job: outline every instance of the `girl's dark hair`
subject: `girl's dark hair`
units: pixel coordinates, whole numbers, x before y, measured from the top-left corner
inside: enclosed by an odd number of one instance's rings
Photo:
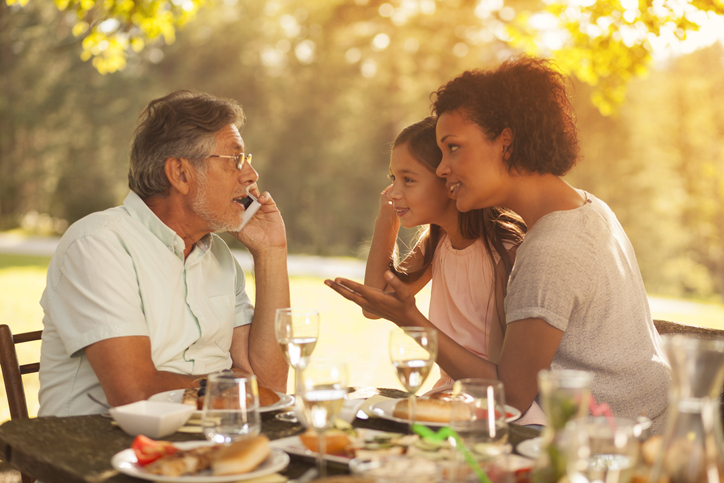
[[[438,117],[446,112],[461,110],[470,120],[478,125],[490,140],[496,139],[506,127],[513,131],[513,140],[507,151],[507,164],[510,171],[522,170],[544,174],[550,173],[561,177],[572,168],[578,160],[580,149],[578,143],[574,111],[570,100],[567,95],[565,77],[551,66],[551,61],[525,56],[518,56],[508,60],[493,70],[477,70],[467,71],[441,87],[431,96],[433,104],[432,110]]]
[[[505,281],[512,268],[512,261],[504,242],[517,245],[522,241],[526,228],[522,219],[513,211],[500,207],[489,207],[458,214],[458,225],[462,235],[467,239],[482,238],[485,249],[493,261],[493,250],[498,254],[503,263]],[[434,173],[442,159],[442,153],[437,144],[435,131],[436,117],[428,117],[405,128],[394,141],[392,149],[406,144],[411,155]],[[396,249],[389,269],[403,281],[409,283],[419,279],[432,262],[434,253],[442,236],[442,230],[440,226],[433,224],[420,228],[415,246],[425,249],[422,266],[415,270],[408,272],[399,266],[399,257]],[[497,264],[494,264],[496,281],[499,275]]]

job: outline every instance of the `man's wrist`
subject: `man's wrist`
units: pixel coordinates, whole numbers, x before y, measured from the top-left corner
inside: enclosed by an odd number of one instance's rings
[[[287,260],[287,247],[285,243],[284,246],[266,247],[262,247],[254,250],[250,249],[249,250],[253,258],[255,263],[262,261]]]

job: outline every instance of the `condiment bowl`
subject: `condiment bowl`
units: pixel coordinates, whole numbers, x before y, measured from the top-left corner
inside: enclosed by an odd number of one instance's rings
[[[187,422],[195,411],[195,407],[179,403],[143,400],[126,405],[114,407],[109,410],[110,414],[119,426],[128,434],[134,436],[141,434],[155,439],[164,437],[173,433]]]

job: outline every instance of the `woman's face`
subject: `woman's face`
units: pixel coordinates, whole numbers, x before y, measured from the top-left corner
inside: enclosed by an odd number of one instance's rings
[[[436,128],[437,143],[443,154],[442,160],[436,171],[437,175],[445,179],[451,197],[456,200],[458,210],[462,212],[499,205],[504,206],[506,181],[510,178],[503,157],[504,147],[510,144],[509,130],[504,131],[496,140],[490,141],[480,127],[468,119],[461,109],[444,113],[439,117]]]
[[[444,226],[451,222],[456,223],[458,212],[455,206],[455,201],[450,198],[448,190],[445,185],[445,180],[439,178],[436,174],[410,154],[407,143],[394,147],[391,155],[390,168],[390,177],[392,181],[392,186],[387,193],[387,197],[392,203],[402,226],[407,228],[432,223]]]

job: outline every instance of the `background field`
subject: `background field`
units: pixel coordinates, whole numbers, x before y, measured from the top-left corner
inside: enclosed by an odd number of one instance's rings
[[[321,336],[314,355],[319,358],[342,361],[349,365],[351,381],[353,385],[401,388],[389,362],[387,352],[387,338],[393,323],[383,320],[372,321],[363,317],[359,309],[327,288],[320,277],[291,277],[292,305],[298,307],[315,307],[320,310],[322,321]],[[9,325],[14,332],[42,329],[42,311],[39,300],[45,285],[45,274],[50,257],[0,254],[0,321]],[[722,328],[724,319],[724,305],[712,303],[698,303],[684,300],[651,298],[653,317],[704,326]],[[37,414],[37,399],[38,381],[36,375],[27,375],[25,380],[31,417]],[[39,352],[39,343],[28,343],[18,347],[21,360],[29,362],[37,359]],[[0,422],[10,418],[3,387],[0,396]],[[429,301],[429,290],[425,289],[417,297],[418,304],[426,314]],[[425,389],[431,387],[439,374],[437,367],[426,384]],[[253,283],[249,283],[250,288],[253,296]],[[330,259],[329,263],[334,264],[336,260]]]

